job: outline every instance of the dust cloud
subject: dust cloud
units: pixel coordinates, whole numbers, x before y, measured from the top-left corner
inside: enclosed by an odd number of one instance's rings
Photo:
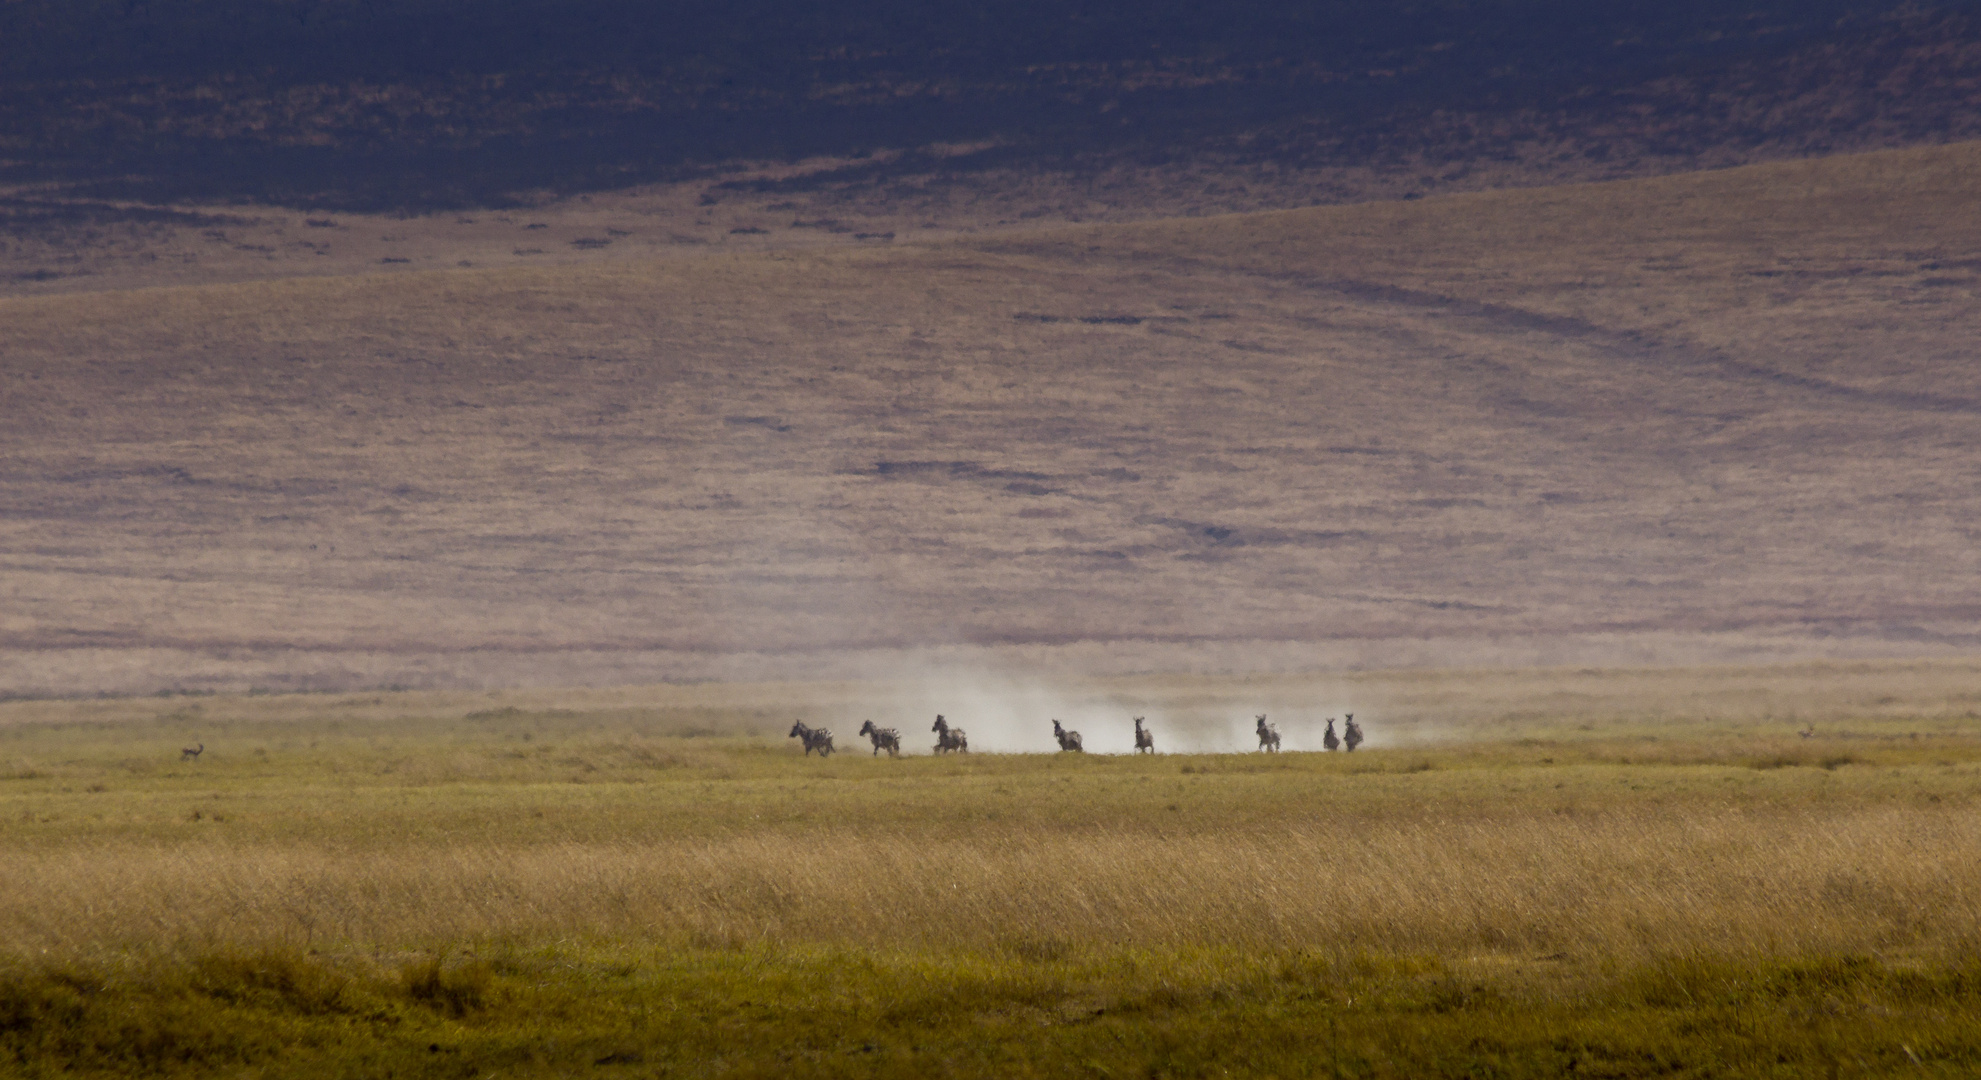
[[[1263,711],[1280,732],[1282,750],[1321,750],[1325,722],[1359,710],[1347,692],[1335,692],[1295,701],[1284,687],[1259,687],[1255,693],[1240,685],[1168,695],[1154,688],[1140,693],[1069,678],[974,666],[916,667],[865,683],[872,692],[857,703],[839,704],[826,722],[841,735],[841,750],[866,746],[849,738],[867,720],[899,730],[906,753],[932,753],[936,738],[931,728],[938,713],[966,733],[971,751],[1002,753],[1057,753],[1052,720],[1080,733],[1086,753],[1127,754],[1134,752],[1134,717],[1143,717],[1159,753],[1232,753],[1258,750],[1254,717]],[[1380,725],[1361,715],[1369,746],[1383,745]]]

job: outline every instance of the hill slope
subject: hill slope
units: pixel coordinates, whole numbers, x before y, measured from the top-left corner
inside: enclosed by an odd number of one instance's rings
[[[1981,327],[1981,145],[1964,144],[1640,181],[1127,226],[1080,227],[884,249],[820,249],[77,293],[0,301],[8,349],[0,437],[1,685],[13,693],[190,687],[649,681],[658,677],[855,672],[932,658],[1124,668],[1498,661],[1571,662],[1971,651],[1981,602],[1981,402],[1969,370]]]
[[[855,204],[881,186],[894,204],[934,186],[1022,202],[1035,213],[1118,201],[1149,217],[1631,176],[1981,136],[1981,24],[1974,0],[1580,0],[1192,4],[1098,0],[1074,6],[1018,0],[940,6],[889,0],[707,2],[703,0],[149,0],[0,1],[0,182],[43,214],[52,195],[165,203],[233,202],[387,211],[529,204],[538,198],[713,176],[739,163],[846,159],[805,182]],[[1042,200],[1021,189],[1043,176],[1052,191]]]

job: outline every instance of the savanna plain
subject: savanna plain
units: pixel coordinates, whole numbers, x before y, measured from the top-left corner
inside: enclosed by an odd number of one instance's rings
[[[940,677],[916,683],[690,684],[612,690],[221,695],[12,702],[0,707],[0,964],[0,1069],[15,1075],[1790,1076],[1971,1075],[1981,1055],[1981,664],[1919,660],[1755,668],[1406,671],[1329,676],[1134,677],[1018,688],[1113,750],[1134,715],[1149,715],[1159,754],[1053,753],[1046,718],[1003,720],[994,689],[944,701]],[[1037,752],[933,756],[926,721],[946,704],[958,725]],[[1320,723],[1336,704],[1356,712],[1371,741],[1354,754],[1320,751]],[[909,753],[893,759],[848,736],[865,716],[902,729]],[[835,727],[839,753],[821,760],[785,736],[794,716]],[[1287,750],[1255,752],[1249,725],[1269,702]]]
[[[678,186],[461,215],[310,214],[271,207],[138,208],[130,230],[8,239],[0,322],[0,1073],[24,1075],[377,1076],[1963,1076],[1981,1065],[1981,662],[1981,529],[1973,347],[1981,321],[1981,143],[1958,143],[1621,181],[1216,216],[1138,219],[1130,198],[1034,220],[943,194],[881,211],[785,187]],[[1370,737],[1354,754],[1322,751],[1321,723],[1353,711]],[[821,761],[785,735],[797,718],[835,729],[841,752]],[[865,719],[900,728],[911,753],[876,757],[853,736]],[[937,712],[969,731],[970,755],[929,754]],[[1087,754],[1054,753],[1053,717],[1085,734]],[[1280,724],[1285,753],[1256,752],[1255,714]],[[1160,754],[1131,755],[1131,717],[1147,716]]]

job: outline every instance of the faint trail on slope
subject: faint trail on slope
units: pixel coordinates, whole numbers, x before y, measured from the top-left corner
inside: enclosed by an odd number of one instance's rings
[[[1696,344],[1664,341],[1638,331],[1613,329],[1578,317],[1543,313],[1503,304],[1469,300],[1445,294],[1370,281],[1259,269],[1163,253],[1131,251],[1114,256],[1160,255],[1178,268],[1272,281],[1307,290],[1329,293],[1344,299],[1444,315],[1502,329],[1542,333],[1564,340],[1594,345],[1618,359],[1641,365],[1649,360],[1680,361],[1699,369],[1850,402],[1908,410],[1981,416],[1981,399],[1913,392],[1877,390],[1794,373],[1735,358],[1718,349]],[[1021,251],[1047,260],[1075,254],[1042,245],[999,245],[1006,251]]]
[[[1698,368],[1719,370],[1728,375],[1854,402],[1909,410],[1981,415],[1981,399],[1911,392],[1875,390],[1789,372],[1734,358],[1716,348],[1662,341],[1637,331],[1617,330],[1571,316],[1545,314],[1501,304],[1466,300],[1432,292],[1370,282],[1231,268],[1231,272],[1332,292],[1346,298],[1436,312],[1507,328],[1550,334],[1558,338],[1595,345],[1617,358],[1639,363],[1654,359],[1678,359]]]

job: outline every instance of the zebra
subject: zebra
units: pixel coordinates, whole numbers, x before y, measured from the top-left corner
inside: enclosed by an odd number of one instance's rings
[[[825,728],[811,728],[800,720],[796,721],[788,737],[800,738],[807,756],[816,750],[822,758],[829,756],[834,750],[832,731]]]
[[[1359,726],[1355,722],[1352,714],[1346,714],[1344,745],[1346,750],[1352,752],[1363,740],[1363,734]]]
[[[1335,731],[1335,719],[1331,717],[1327,719],[1327,724],[1323,739],[1323,744],[1326,751],[1336,751],[1339,747],[1341,742]]]
[[[1083,752],[1082,736],[1076,731],[1065,730],[1057,719],[1052,719],[1054,735],[1059,744],[1061,751]]]
[[[1137,754],[1146,751],[1152,754],[1154,753],[1152,733],[1143,726],[1144,717],[1133,717],[1135,728],[1135,746]]]
[[[962,729],[950,727],[944,717],[939,713],[931,730],[937,734],[938,740],[934,748],[936,753],[955,752],[968,752],[967,735]]]
[[[1280,736],[1275,725],[1268,724],[1266,714],[1258,714],[1256,718],[1256,731],[1259,741],[1259,750],[1263,752],[1278,752],[1280,748]]]
[[[196,761],[203,752],[204,747],[202,742],[195,747],[191,748],[182,748],[182,761]]]
[[[892,728],[877,728],[869,718],[864,724],[858,735],[869,737],[873,745],[873,755],[877,757],[879,752],[884,749],[894,758],[900,754],[900,737],[898,731]]]

